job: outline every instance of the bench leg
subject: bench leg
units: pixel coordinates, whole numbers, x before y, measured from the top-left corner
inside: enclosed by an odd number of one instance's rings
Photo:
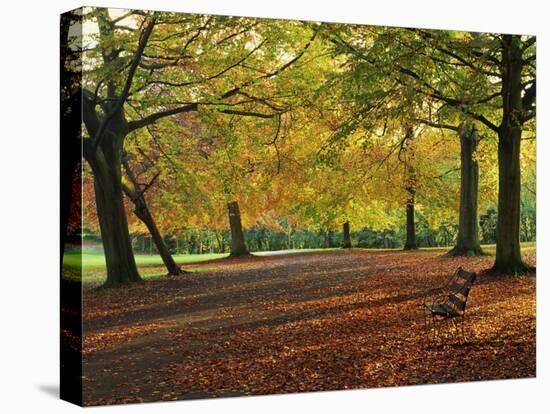
[[[435,328],[434,315],[426,309],[424,307],[424,320],[425,334],[427,339],[429,340],[429,337],[431,329],[434,329],[434,335],[435,333]],[[430,315],[432,320],[431,322],[431,326],[429,321]]]
[[[458,324],[456,320],[454,319],[452,319],[453,326],[454,324],[456,338],[457,338],[459,342],[460,344],[460,335],[458,327]]]
[[[447,322],[448,332],[454,338],[458,338],[458,328],[456,324],[456,322],[454,318],[446,318]]]
[[[428,314],[426,310],[427,309],[423,309],[424,315],[424,330],[426,333],[427,335],[428,331]]]

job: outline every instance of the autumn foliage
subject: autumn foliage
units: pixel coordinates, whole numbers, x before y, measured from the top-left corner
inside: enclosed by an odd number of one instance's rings
[[[535,254],[532,244],[536,236],[536,41],[534,36],[419,29],[86,7],[63,15],[61,55],[62,147],[77,148],[66,161],[74,176],[63,174],[66,210],[62,225],[80,245],[68,245],[62,237],[62,289],[83,295],[83,309],[75,295],[62,303],[62,344],[79,359],[82,353],[83,372],[62,381],[61,394],[71,401],[88,405],[441,383],[535,376]],[[459,266],[479,275],[468,299],[464,339],[442,324],[435,339],[426,328],[422,298],[443,284]],[[70,393],[72,386],[82,379],[83,392]],[[204,260],[204,252],[222,259]]]
[[[442,256],[440,250],[414,252],[353,250],[349,252],[331,252],[224,260],[196,265],[198,273],[149,282],[126,291],[86,290],[84,309],[84,387],[88,405],[191,398],[377,387],[527,377],[535,376],[535,275],[517,277],[480,275],[470,295],[466,320],[466,342],[461,341],[442,325],[437,341],[425,329],[421,301],[423,295],[439,285],[460,265],[472,271],[483,271],[491,262],[491,257],[453,258]],[[534,265],[534,253],[526,257]]]

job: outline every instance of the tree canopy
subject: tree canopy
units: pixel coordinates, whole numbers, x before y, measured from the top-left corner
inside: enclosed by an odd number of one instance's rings
[[[298,231],[310,232],[308,237],[339,231],[346,222],[356,234],[362,231],[393,235],[393,246],[453,245],[472,232],[465,253],[479,252],[479,242],[497,242],[496,272],[522,272],[519,240],[535,237],[535,183],[536,44],[533,36],[352,25],[96,8],[84,8],[82,14],[72,14],[66,32],[70,52],[81,52],[80,60],[62,54],[62,68],[68,73],[82,73],[81,84],[66,87],[67,108],[76,107],[82,97],[83,137],[76,131],[69,135],[83,143],[85,160],[84,205],[86,227],[101,234],[107,258],[108,286],[140,280],[132,255],[132,235],[147,234],[154,225],[165,244],[169,235],[179,240],[186,232],[204,230],[219,238],[217,250],[226,251],[228,203],[237,202],[247,241],[260,239],[262,232],[285,233],[288,248]],[[139,214],[141,202],[150,214],[146,220]],[[256,250],[267,246],[256,241]]]

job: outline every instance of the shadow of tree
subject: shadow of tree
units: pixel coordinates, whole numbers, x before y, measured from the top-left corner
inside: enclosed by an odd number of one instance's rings
[[[35,386],[37,387],[36,388],[45,394],[49,396],[53,397],[57,399],[60,397],[60,391],[59,384],[39,384]]]

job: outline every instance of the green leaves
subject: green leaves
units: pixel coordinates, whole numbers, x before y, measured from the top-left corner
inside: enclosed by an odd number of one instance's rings
[[[156,211],[164,231],[204,225],[220,228],[225,226],[225,204],[229,197],[238,199],[245,223],[278,226],[279,216],[301,226],[339,227],[344,216],[358,226],[396,226],[396,215],[406,199],[403,150],[406,145],[414,155],[407,160],[414,168],[418,207],[431,227],[456,219],[459,179],[456,169],[460,162],[456,132],[433,128],[442,124],[456,129],[465,122],[475,119],[483,136],[476,156],[480,164],[480,205],[489,205],[496,200],[496,139],[493,129],[501,115],[500,78],[501,36],[493,34],[382,27],[156,12],[156,22],[134,76],[123,110],[128,122],[137,128],[129,136],[124,147],[137,164],[147,166],[143,173],[144,180],[160,172],[159,178],[146,197]],[[84,13],[84,86],[99,104],[115,100],[123,92],[143,31],[153,14],[141,12],[91,8]],[[526,69],[524,83],[534,83],[535,39],[526,35],[521,41]],[[524,146],[524,173],[534,175],[529,159],[535,151],[534,144]],[[405,139],[407,129],[414,128],[414,139]],[[525,125],[534,132],[534,120]]]

